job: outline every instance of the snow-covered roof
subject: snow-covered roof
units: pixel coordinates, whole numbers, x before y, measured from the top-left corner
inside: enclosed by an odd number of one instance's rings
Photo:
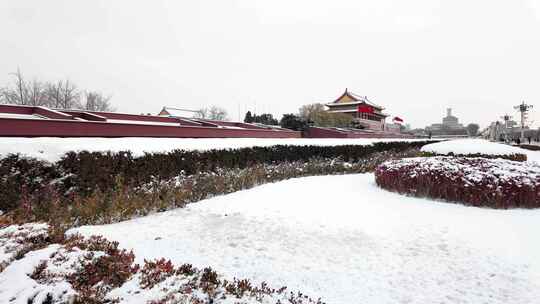
[[[288,130],[284,128],[283,128],[279,125],[269,125],[261,123],[250,123],[248,124],[263,128],[279,130]]]
[[[380,109],[384,109],[385,108],[381,106],[376,104],[369,100],[367,96],[362,96],[358,94],[351,92],[346,89],[344,93],[337,99],[333,102],[326,104],[327,106],[346,105],[367,104]],[[339,100],[344,96],[349,96],[352,100],[353,98],[354,102],[339,102]]]
[[[193,110],[176,108],[172,107],[163,107],[162,111],[160,113],[161,116],[181,117],[192,118],[196,112],[197,114],[197,111]],[[164,113],[166,112],[167,114]]]
[[[164,122],[144,121],[127,120],[115,119],[109,119],[108,118],[107,123],[126,124],[148,125],[168,126],[179,126],[180,122],[173,123],[169,122]]]
[[[330,109],[329,111],[333,113],[356,113],[357,111],[357,109]],[[380,112],[376,111],[377,112],[371,113],[373,114],[386,117],[390,115]]]
[[[0,113],[0,118],[8,118],[27,119],[45,119],[47,118],[42,116],[31,114],[33,115],[25,114],[18,114],[4,113]]]

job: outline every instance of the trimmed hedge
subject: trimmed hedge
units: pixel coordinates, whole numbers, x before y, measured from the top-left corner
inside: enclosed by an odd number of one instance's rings
[[[32,197],[32,204],[38,204],[49,199],[51,192],[55,192],[63,199],[74,200],[75,197],[89,197],[97,192],[108,193],[122,187],[132,189],[157,181],[166,181],[180,175],[188,176],[200,173],[231,169],[243,169],[263,164],[276,164],[296,162],[309,162],[314,159],[339,159],[346,162],[356,162],[378,152],[398,152],[420,147],[431,142],[424,141],[420,142],[399,142],[377,143],[367,146],[348,145],[344,146],[289,146],[281,145],[269,147],[258,147],[226,150],[194,151],[177,150],[169,153],[156,153],[135,157],[129,152],[110,153],[88,152],[69,152],[57,163],[49,163],[16,155],[10,155],[0,160],[0,210],[9,211],[17,208],[25,197]]]
[[[517,147],[519,147],[520,148],[533,151],[540,151],[540,146],[536,145],[523,144]]]
[[[464,158],[475,158],[498,159],[503,159],[522,162],[527,161],[527,155],[523,154],[501,154],[503,155],[487,154],[478,153],[470,154],[455,154],[452,152],[445,154],[440,154],[432,152],[422,151],[421,155],[425,157],[444,156],[450,156]]]
[[[427,197],[461,203],[467,205],[487,207],[500,209],[515,208],[540,208],[540,165],[535,163],[517,162],[507,160],[497,159],[450,157],[434,157],[430,158],[414,158],[389,161],[382,164],[375,170],[376,183],[381,187],[388,190],[419,197]]]
[[[122,176],[126,183],[133,185],[140,185],[157,179],[166,180],[181,174],[190,175],[202,172],[215,172],[219,169],[225,169],[236,168],[241,169],[260,164],[272,164],[301,161],[306,162],[312,159],[332,159],[339,158],[346,162],[355,162],[377,152],[391,151],[398,152],[413,148],[418,148],[430,142],[424,141],[420,142],[400,142],[378,143],[367,146],[350,145],[338,146],[297,146],[279,145],[268,147],[258,147],[235,149],[200,151],[190,151],[178,150],[167,153],[149,153],[139,157],[134,157],[130,152],[108,153],[90,152],[68,153],[56,164],[57,170],[68,176],[64,183],[67,189],[75,186],[81,195],[88,194],[97,189],[105,190],[115,181],[116,176]]]
[[[68,195],[67,199],[63,199],[52,186],[46,187],[38,193],[31,194],[23,193],[20,205],[11,213],[17,221],[25,222],[32,221],[46,221],[56,226],[69,227],[82,225],[103,224],[117,222],[139,216],[143,216],[153,212],[176,208],[214,196],[221,195],[254,187],[258,185],[297,177],[334,174],[345,174],[371,172],[381,163],[389,159],[395,158],[416,156],[418,152],[417,148],[401,152],[379,152],[362,159],[354,163],[345,162],[339,159],[313,159],[307,162],[302,161],[273,164],[260,164],[242,169],[220,169],[215,172],[203,172],[192,175],[181,174],[168,180],[155,180],[140,186],[134,187],[126,184],[121,178],[117,178],[115,182],[108,191],[97,190],[90,195],[85,197],[76,194]]]

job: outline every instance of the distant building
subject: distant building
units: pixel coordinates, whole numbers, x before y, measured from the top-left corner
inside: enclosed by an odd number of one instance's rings
[[[447,116],[443,118],[443,128],[456,129],[463,129],[464,127],[461,123],[460,125],[458,118],[452,115],[452,110],[453,109],[449,108],[447,110]]]
[[[426,132],[435,135],[467,135],[467,130],[463,125],[459,123],[459,119],[452,115],[452,109],[448,107],[447,112],[447,116],[442,118],[442,123],[435,123],[430,126],[426,127]]]
[[[342,113],[350,115],[361,125],[367,129],[378,130],[385,131],[385,120],[388,115],[383,113],[384,108],[383,107],[372,102],[365,96],[361,96],[349,91],[346,89],[344,93],[334,101],[326,104],[328,108],[328,112],[335,113]],[[399,125],[398,128],[398,133],[399,131]]]
[[[177,117],[185,118],[188,117],[192,117],[199,111],[192,110],[182,109],[171,107],[164,106],[162,109],[159,113],[158,116]]]

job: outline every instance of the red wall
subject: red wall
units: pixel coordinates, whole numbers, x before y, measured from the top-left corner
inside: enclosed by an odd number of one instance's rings
[[[42,137],[46,136],[53,137],[172,137],[195,138],[240,138],[244,137],[261,138],[300,138],[302,132],[274,130],[262,128],[241,123],[199,120],[192,121],[176,118],[158,116],[103,112],[94,112],[79,110],[63,110],[57,111],[42,107],[10,105],[0,105],[0,113],[33,115],[37,114],[49,119],[0,118],[0,136],[8,137]],[[178,125],[159,125],[145,124],[145,122],[160,123],[175,123]],[[106,119],[125,120],[126,123],[110,122]],[[244,129],[228,129],[220,126],[236,126]]]
[[[91,122],[87,121],[44,119],[24,119],[0,118],[0,136],[23,137],[136,137],[171,137],[194,138],[240,138],[244,137],[261,138],[300,138],[302,133],[294,131],[279,131],[260,129],[231,129],[211,127],[177,126],[144,125],[140,124],[126,123]]]
[[[310,127],[303,133],[303,137],[310,138],[413,138],[413,136],[402,134],[389,133],[381,132],[374,132],[372,133],[368,132],[364,132],[360,130],[356,131],[342,131],[329,128]]]

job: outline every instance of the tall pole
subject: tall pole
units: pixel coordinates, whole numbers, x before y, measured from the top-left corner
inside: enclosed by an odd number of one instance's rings
[[[524,131],[526,124],[527,114],[530,109],[534,107],[533,106],[525,103],[523,100],[522,103],[520,105],[514,106],[514,109],[518,110],[520,112],[521,116],[521,140],[524,140]]]

